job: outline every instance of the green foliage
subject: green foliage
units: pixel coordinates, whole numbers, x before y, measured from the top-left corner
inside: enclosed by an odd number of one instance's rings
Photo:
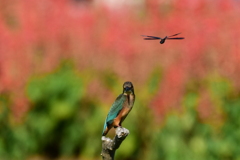
[[[80,74],[72,68],[68,66],[63,66],[54,73],[40,78],[33,79],[29,84],[28,91],[29,99],[33,102],[33,107],[28,114],[26,120],[26,124],[36,144],[36,151],[46,155],[55,157],[61,155],[77,155],[82,152],[82,153],[91,157],[97,154],[100,146],[99,137],[94,136],[101,132],[101,122],[102,118],[101,110],[97,109],[94,99],[88,99],[83,96],[86,89],[86,85],[84,85]],[[93,144],[97,144],[93,147],[89,146]]]
[[[169,160],[180,159],[202,159],[205,154],[207,150],[205,142],[205,138],[208,137],[210,130],[209,126],[201,124],[198,120],[197,114],[195,108],[197,101],[197,95],[192,93],[187,94],[183,102],[185,107],[186,107],[184,112],[182,115],[174,114],[169,115],[166,120],[165,124],[155,135],[152,142],[152,146],[151,159],[171,159]]]
[[[161,80],[162,80],[162,70],[158,68],[154,70],[150,76],[148,84],[149,88],[148,91],[149,89],[149,94],[152,94],[157,92],[159,88]]]
[[[9,114],[4,112],[7,108],[1,102],[1,110],[0,115],[1,121],[0,132],[1,136],[0,141],[0,157],[4,157],[16,159],[21,159],[36,154],[41,154],[47,157],[72,156],[77,156],[81,153],[89,157],[93,157],[99,154],[100,146],[100,138],[102,126],[102,122],[104,118],[102,112],[94,100],[84,97],[87,85],[83,83],[82,76],[80,73],[75,70],[73,66],[65,62],[61,67],[54,72],[46,75],[33,77],[30,81],[27,88],[27,94],[32,106],[21,124],[15,125],[11,125],[7,118]],[[92,144],[96,144],[93,147]]]
[[[240,159],[240,129],[239,115],[240,111],[240,92],[234,88],[228,79],[216,75],[212,75],[202,80],[195,81],[188,84],[182,99],[182,112],[177,112],[169,113],[161,126],[156,123],[149,108],[150,100],[156,92],[155,87],[159,88],[161,77],[155,69],[147,84],[141,88],[136,87],[137,98],[133,109],[126,120],[123,125],[130,130],[130,135],[123,143],[116,153],[116,159],[142,159],[143,156],[147,159],[186,160],[191,159],[198,160],[207,159],[211,160],[232,159]],[[31,107],[21,123],[16,124],[11,122],[11,116],[8,106],[9,100],[8,96],[1,96],[0,99],[0,157],[6,159],[24,159],[33,155],[41,155],[48,158],[67,157],[79,157],[85,159],[92,159],[98,157],[101,149],[101,133],[106,113],[103,113],[104,100],[100,104],[98,99],[87,95],[88,87],[91,83],[84,80],[85,73],[78,72],[70,63],[64,63],[54,72],[44,75],[32,77],[27,86],[26,91]],[[220,114],[222,122],[217,127],[209,120],[203,119],[198,111],[201,99],[202,90],[209,94],[208,96],[211,102]],[[118,87],[113,84],[118,83],[119,77],[115,76],[114,79],[118,82],[107,83],[112,80],[109,75],[100,75],[104,87],[121,92],[121,85]]]
[[[92,97],[87,94],[89,86],[91,86],[91,82],[84,79],[87,75],[76,70],[74,66],[70,63],[63,63],[58,69],[51,73],[35,76],[30,79],[26,88],[26,93],[31,105],[29,110],[24,117],[21,123],[10,122],[11,113],[8,110],[7,98],[2,97],[0,115],[1,122],[0,131],[0,157],[8,159],[24,159],[34,155],[40,155],[47,158],[68,157],[74,157],[91,158],[100,157],[101,145],[101,134],[104,120],[107,113],[103,113],[103,105],[108,105],[108,109],[111,104],[107,104],[103,102],[99,103],[98,100],[99,97]],[[151,126],[153,120],[149,108],[143,101],[140,97],[136,100],[134,108],[128,117],[128,121],[124,122],[124,126],[130,130],[131,134],[118,151],[116,157],[134,158],[138,155],[142,155],[140,148],[144,148],[148,145],[144,138],[151,138],[150,130],[145,130],[145,125]],[[122,85],[114,85],[115,81],[109,85],[108,81],[112,81],[109,75],[102,74],[99,79],[103,82],[102,86],[115,91],[119,94],[122,92]],[[147,86],[143,91],[145,96],[148,91]],[[114,78],[119,80],[119,76]]]
[[[9,148],[9,143],[5,143],[8,142],[10,139],[11,141],[10,129],[8,123],[9,125],[9,119],[8,114],[9,116],[9,110],[6,103],[7,103],[7,100],[5,96],[0,96],[0,157],[7,157]]]
[[[240,149],[239,145],[240,141],[240,129],[239,131],[240,124],[239,120],[240,106],[240,94],[238,91],[234,91],[230,84],[227,80],[220,77],[212,77],[207,80],[206,88],[211,93],[212,101],[219,102],[216,104],[221,104],[221,109],[223,110],[225,119],[223,125],[219,127],[215,127],[203,122],[198,113],[197,108],[199,104],[200,95],[195,92],[187,91],[183,100],[183,104],[184,110],[182,114],[176,113],[171,114],[167,117],[163,127],[158,129],[155,133],[152,139],[152,145],[149,154],[149,159],[184,160],[198,160],[207,159],[211,160],[240,159]]]
[[[68,133],[68,131],[72,126],[79,127],[79,126],[75,124],[81,120],[77,118],[81,108],[81,101],[83,97],[84,90],[84,86],[82,82],[81,77],[71,67],[64,65],[58,70],[54,73],[43,77],[39,77],[33,78],[29,84],[28,89],[28,94],[29,98],[33,105],[31,109],[26,118],[25,124],[27,127],[31,135],[35,145],[34,149],[53,156],[58,155],[64,146],[61,144],[65,141],[65,137],[71,141],[71,140],[74,135]],[[74,149],[77,147],[78,143],[72,143],[69,147],[71,151],[65,151],[74,154]],[[50,150],[51,147],[55,150]]]

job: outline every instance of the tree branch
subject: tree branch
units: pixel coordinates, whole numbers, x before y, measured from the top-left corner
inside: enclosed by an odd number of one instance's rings
[[[107,137],[103,136],[102,137],[102,150],[101,155],[103,159],[104,160],[114,160],[115,151],[119,148],[123,140],[128,136],[129,132],[130,131],[125,128],[121,127],[117,127],[115,133],[116,131],[116,134],[113,140]]]

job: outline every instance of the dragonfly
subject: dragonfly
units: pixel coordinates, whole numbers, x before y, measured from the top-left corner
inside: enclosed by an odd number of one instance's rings
[[[143,39],[145,40],[160,40],[160,44],[163,44],[164,43],[166,39],[173,40],[180,40],[185,38],[183,37],[173,37],[178,35],[181,33],[178,33],[170,36],[166,36],[163,38],[158,37],[154,36],[142,35],[140,36],[147,37]]]

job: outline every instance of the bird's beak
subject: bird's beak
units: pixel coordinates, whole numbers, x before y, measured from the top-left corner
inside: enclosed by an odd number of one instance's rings
[[[124,87],[124,91],[127,93],[131,93],[131,88],[130,87],[126,87],[125,89]]]

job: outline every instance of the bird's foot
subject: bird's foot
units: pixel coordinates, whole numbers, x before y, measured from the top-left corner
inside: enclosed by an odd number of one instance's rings
[[[117,134],[118,138],[125,137],[130,133],[128,129],[121,127],[123,126],[118,126],[120,127],[117,127],[116,132],[116,136]]]

